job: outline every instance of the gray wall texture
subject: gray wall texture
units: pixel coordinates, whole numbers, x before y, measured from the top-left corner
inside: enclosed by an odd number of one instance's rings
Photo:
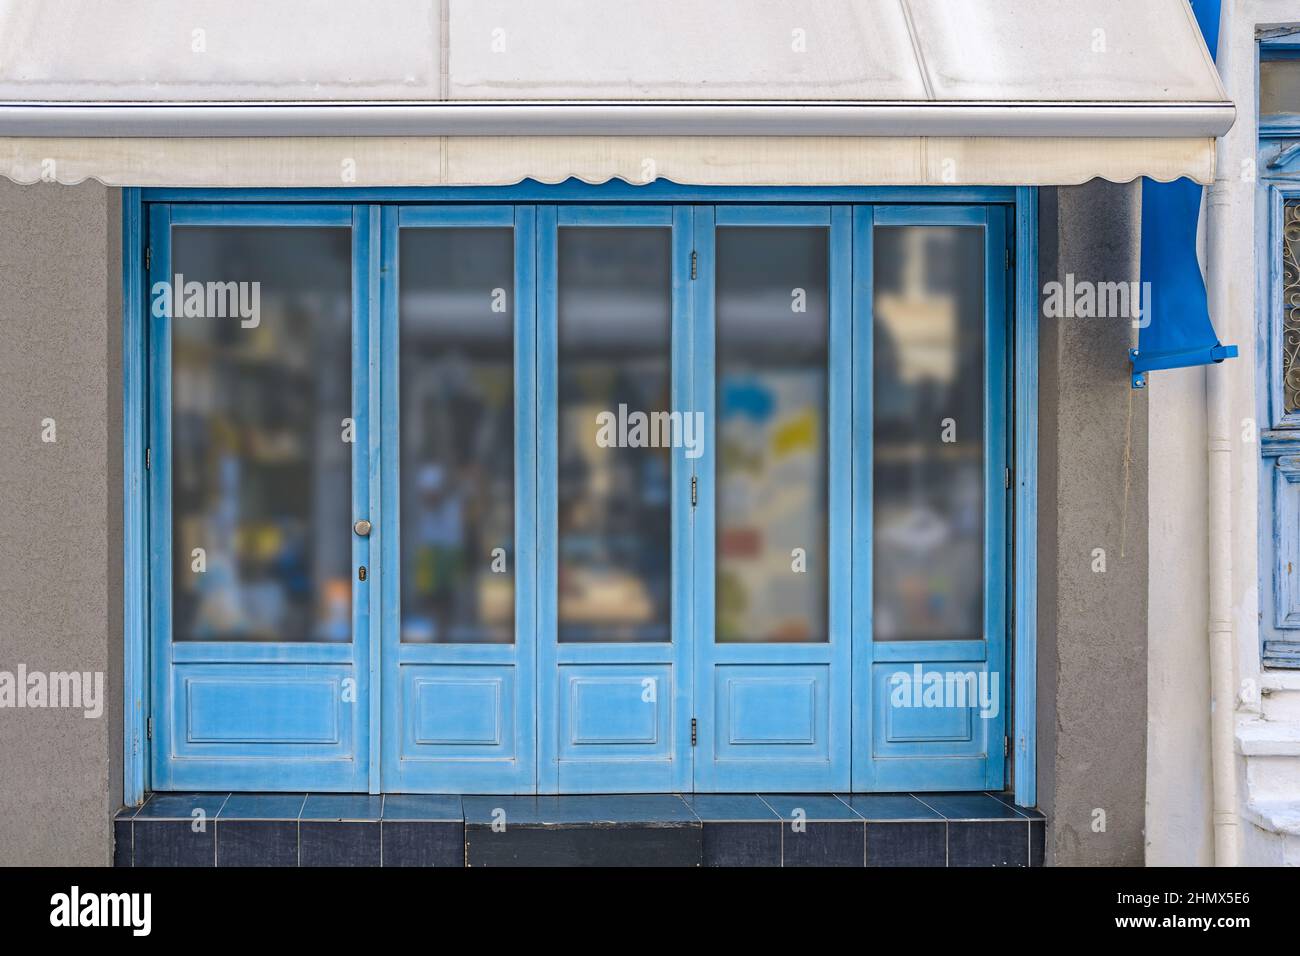
[[[1048,862],[1057,865],[1142,865],[1144,861],[1147,695],[1147,406],[1145,392],[1131,389],[1127,352],[1133,337],[1131,318],[1051,318],[1043,315],[1040,328],[1040,371],[1038,773],[1039,804],[1048,819]],[[1139,276],[1140,186],[1097,181],[1040,192],[1040,289],[1050,281],[1134,282]],[[1097,548],[1104,552],[1105,571],[1099,570]]]
[[[103,672],[103,715],[88,720],[80,709],[0,709],[0,865],[108,865],[111,861],[111,814],[121,803],[121,669],[122,665],[120,192],[97,184],[19,186],[0,179],[0,433],[5,441],[0,461],[0,670]],[[43,441],[44,419],[54,419],[54,442]]]

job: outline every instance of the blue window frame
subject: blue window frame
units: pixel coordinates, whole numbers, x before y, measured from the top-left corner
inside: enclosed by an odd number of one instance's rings
[[[1003,785],[1004,761],[993,745],[1013,721],[1016,801],[1034,803],[1036,387],[1035,193],[1030,189],[718,188],[569,184],[498,189],[286,190],[131,190],[125,198],[125,331],[127,633],[126,800],[138,800],[146,789],[195,787],[541,792],[599,790],[964,788]],[[657,645],[565,644],[556,639],[555,441],[557,229],[658,226],[672,232],[672,402],[714,415],[713,263],[716,229],[815,226],[828,229],[832,273],[828,381],[829,642],[778,649],[713,644],[711,606],[714,573],[712,476],[717,463],[710,441],[698,462],[674,455],[671,482],[675,502],[705,488],[698,507],[675,507],[672,528],[674,641]],[[352,562],[374,568],[368,583],[355,589],[352,642],[345,646],[180,647],[170,639],[170,565],[160,542],[170,542],[166,329],[149,321],[141,258],[151,248],[150,284],[171,269],[158,237],[178,222],[344,224],[352,227],[352,398],[358,431],[353,453],[353,516],[369,516],[375,530],[352,541]],[[986,235],[985,485],[991,502],[984,521],[986,575],[982,652],[942,641],[906,650],[870,640],[870,441],[869,338],[871,229],[888,223],[970,225]],[[399,583],[398,248],[402,229],[478,228],[489,224],[515,229],[515,642],[509,645],[401,644]],[[194,743],[192,728],[178,732],[175,667],[199,662],[215,687],[252,665],[320,671],[325,684],[352,679],[358,696],[330,728],[307,727],[277,753],[314,758],[274,770],[253,748],[220,765],[178,761],[177,742]],[[1016,677],[974,778],[926,768],[921,743],[881,734],[881,715],[870,708],[873,661],[986,664],[1008,674],[1013,653]],[[813,736],[826,753],[823,769],[782,759],[789,729],[756,727],[757,739],[714,734],[721,672],[761,661],[787,690],[831,664],[844,682]],[[592,693],[597,718],[615,697],[601,696],[629,666],[672,672],[660,718],[614,737],[580,753],[570,745],[588,731],[565,723],[560,694]],[[423,738],[411,717],[415,676],[467,695],[508,695],[511,718],[464,727],[467,740]],[[328,738],[342,760],[335,776],[321,773],[320,743]],[[760,760],[728,763],[709,759],[757,743]],[[234,740],[257,737],[255,727],[224,727]],[[1007,281],[1012,261],[1023,263],[1013,288]],[[657,741],[648,760],[637,740]],[[1004,467],[1014,489],[1001,499]],[[380,606],[371,614],[370,588],[378,588]],[[763,745],[776,759],[764,773]]]
[[[1261,426],[1259,574],[1261,587],[1261,653],[1265,666],[1300,668],[1300,592],[1296,584],[1300,570],[1300,472],[1297,467],[1300,450],[1300,312],[1293,303],[1300,290],[1300,98],[1296,98],[1296,79],[1300,74],[1300,44],[1293,35],[1261,40],[1259,47],[1260,100],[1257,163],[1257,214],[1266,227],[1257,231],[1256,255],[1259,271],[1257,288],[1259,341],[1266,344],[1257,355],[1259,421]]]

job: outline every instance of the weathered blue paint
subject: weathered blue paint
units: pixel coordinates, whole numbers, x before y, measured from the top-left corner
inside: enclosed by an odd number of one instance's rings
[[[1286,408],[1284,383],[1285,321],[1285,215],[1287,203],[1300,200],[1300,114],[1260,116],[1257,152],[1256,221],[1266,223],[1266,228],[1256,230],[1256,336],[1257,420],[1262,423],[1260,432],[1258,565],[1261,600],[1261,653],[1266,666],[1294,668],[1300,655],[1300,596],[1292,571],[1300,562],[1300,478],[1295,465],[1300,448],[1295,429],[1300,426],[1300,412]],[[1293,36],[1260,39],[1259,60],[1300,60],[1300,46]]]
[[[354,368],[355,407],[384,410],[354,459],[354,509],[374,522],[371,538],[354,540],[354,559],[367,562],[380,605],[351,645],[171,645],[169,627],[131,619],[132,597],[154,622],[169,622],[170,566],[169,449],[170,352],[166,320],[144,321],[140,227],[124,216],[126,553],[140,574],[127,573],[126,668],[139,679],[141,707],[152,696],[155,730],[152,784],[144,745],[127,757],[125,792],[205,785],[251,789],[474,789],[503,792],[621,789],[724,790],[714,759],[702,761],[712,722],[706,701],[720,668],[778,668],[790,688],[816,686],[820,673],[849,673],[849,643],[853,644],[852,693],[828,694],[826,725],[870,729],[873,717],[863,662],[951,661],[1005,668],[1006,653],[985,642],[934,642],[910,649],[870,643],[870,236],[873,222],[945,222],[973,214],[994,231],[1005,210],[1014,210],[1016,255],[1014,417],[1016,574],[1005,590],[1014,597],[1016,657],[1014,769],[1018,804],[1034,804],[1034,735],[1037,333],[1036,194],[1035,189],[865,189],[646,187],[568,183],[550,187],[528,182],[501,189],[321,190],[144,190],[124,197],[149,212],[151,235],[167,237],[172,223],[354,225]],[[832,599],[832,632],[853,637],[830,645],[787,645],[776,662],[768,646],[729,646],[725,663],[708,655],[713,625],[713,462],[710,442],[701,460],[673,459],[674,500],[689,501],[691,476],[701,479],[700,505],[673,518],[674,642],[670,645],[555,645],[555,239],[559,225],[659,224],[674,229],[673,402],[713,418],[713,233],[719,225],[828,225],[834,230],[833,269],[854,279],[833,302],[832,434],[833,480],[832,565],[840,568],[843,605]],[[401,227],[516,225],[516,401],[517,641],[513,647],[400,645],[398,622],[397,246]],[[352,772],[332,774],[317,764],[309,775],[237,759],[226,760],[218,778],[175,768],[168,724],[176,682],[195,667],[292,668],[264,675],[357,673],[366,692],[349,727],[355,751]],[[402,721],[403,670],[435,679],[466,671],[514,685],[515,773],[453,784],[454,748],[428,763],[449,768],[432,780],[402,765],[414,738]],[[573,760],[602,714],[560,713],[560,670],[600,685],[632,671],[669,689],[672,704],[643,736],[661,741],[661,754],[648,761],[617,704],[610,717],[623,720],[623,740],[604,744],[606,761]],[[800,771],[775,785],[759,782],[777,763],[739,770],[734,784],[775,790],[846,788],[835,774]],[[131,495],[132,422],[153,449],[148,495]],[[969,772],[944,765],[927,775],[930,790],[971,787]],[[146,583],[143,530],[132,540],[130,515],[147,511],[150,547]],[[151,281],[170,274],[169,243],[155,244]],[[860,786],[859,763],[870,750],[870,736],[859,736],[853,750],[852,784]],[[848,730],[826,738],[829,753],[849,755]],[[517,205],[529,201],[587,200],[588,206]],[[698,254],[696,283],[682,278],[692,250]],[[1000,567],[988,570],[989,582],[1007,581],[1005,546]],[[989,405],[989,416],[1009,425],[1012,408]],[[697,717],[700,747],[690,748],[690,717]],[[987,770],[980,786],[1001,786],[1001,777]],[[952,204],[1001,203],[959,213]],[[149,338],[151,359],[130,357]],[[369,206],[382,200],[443,205]],[[359,621],[368,606],[367,594],[353,603]],[[299,206],[343,199],[357,206]],[[487,732],[467,717],[467,737]],[[907,211],[862,202],[915,204]],[[142,390],[150,371],[147,413]],[[895,786],[883,778],[865,786]]]
[[[154,789],[216,789],[232,787],[262,789],[365,790],[369,787],[369,662],[368,585],[354,580],[354,632],[350,645],[219,642],[191,645],[172,642],[171,385],[171,319],[148,312],[149,365],[150,529],[150,623],[152,659],[152,773]],[[217,204],[178,207],[157,203],[150,208],[149,248],[153,251],[148,285],[172,279],[172,228],[189,226],[353,226],[354,210],[348,206],[229,206]],[[368,371],[365,344],[368,334],[361,309],[369,269],[366,230],[353,231],[353,417],[357,440],[352,447],[354,475],[366,473]],[[353,506],[360,513],[367,511],[368,485],[354,481]],[[354,558],[365,558],[367,544],[354,542]]]
[[[127,188],[122,191],[122,268],[123,323],[122,346],[123,413],[123,553],[124,637],[123,692],[123,803],[129,807],[142,803],[148,786],[146,721],[149,707],[148,678],[148,540],[147,475],[145,468],[148,352],[146,337],[147,300],[141,253],[145,242],[144,212],[138,188]]]
[[[1012,286],[1007,241],[1007,210],[999,206],[889,207],[855,209],[854,401],[853,600],[854,790],[1001,789],[1006,764],[1002,751],[1009,697],[1006,647],[1009,580],[1008,509],[1012,491],[1003,484],[1008,464],[1008,297]],[[984,641],[874,642],[872,526],[873,319],[872,242],[875,228],[910,225],[949,225],[981,228],[985,238],[985,366],[984,439],[985,446]],[[890,678],[897,672],[911,673],[916,665],[930,671],[998,674],[1000,696],[996,714],[981,716],[978,707],[891,709]]]
[[[380,481],[383,598],[382,631],[383,717],[382,721],[383,789],[388,792],[432,792],[529,793],[536,787],[536,628],[535,624],[537,441],[535,387],[536,281],[536,208],[529,206],[480,206],[384,208],[382,267],[380,378],[383,386],[377,404],[382,425]],[[514,301],[515,633],[512,645],[402,644],[400,638],[400,372],[399,269],[402,232],[415,228],[511,227],[514,237]]]
[[[699,723],[694,776],[696,791],[831,791],[848,787],[850,779],[851,586],[849,560],[852,531],[850,524],[853,367],[851,313],[853,279],[852,208],[841,206],[793,206],[697,207],[694,245],[699,258],[699,278],[694,283],[693,409],[703,411],[709,438],[694,465],[699,478],[699,504],[694,510],[694,566],[695,715]],[[829,640],[819,644],[725,644],[716,641],[716,523],[717,455],[715,267],[716,230],[729,226],[763,227],[794,226],[825,227],[829,254],[829,325],[827,381],[828,531],[827,599]]]
[[[1018,190],[1015,208],[1014,264],[1015,268],[1013,341],[1015,457],[1014,470],[1014,572],[1011,589],[1014,599],[1014,669],[1007,667],[1014,680],[1013,780],[1016,804],[1032,808],[1036,803],[1037,640],[1038,396],[1039,287],[1038,282],[1038,189],[1027,187]]]
[[[672,389],[674,403],[682,397],[689,301],[690,208],[666,206],[543,206],[539,208],[538,305],[539,536],[538,603],[538,788],[541,793],[690,790],[691,758],[688,703],[690,699],[689,566],[687,550],[689,511],[684,447],[672,449],[671,485],[675,491],[671,518],[672,641],[665,644],[562,644],[558,642],[557,572],[558,502],[558,230],[562,228],[657,227],[671,229],[672,257]]]

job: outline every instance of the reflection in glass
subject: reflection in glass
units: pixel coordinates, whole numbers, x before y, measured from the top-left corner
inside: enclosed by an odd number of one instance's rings
[[[1291,114],[1300,114],[1300,60],[1285,59],[1260,61],[1260,94],[1259,113],[1261,117]]]
[[[400,293],[401,560],[402,642],[511,643],[514,639],[514,389],[513,385],[514,239],[511,228],[404,229],[401,234]]]
[[[172,302],[172,397],[173,639],[179,641],[351,641],[351,446],[344,438],[344,419],[351,417],[351,231],[340,228],[176,227],[173,231],[173,272],[185,277]]]
[[[598,440],[601,413],[671,411],[671,305],[670,230],[663,228],[560,228],[558,251],[558,637],[561,642],[670,642],[671,447],[605,447]]]
[[[718,424],[716,522],[716,640],[724,642],[827,642],[827,573],[828,231],[824,228],[720,228],[717,233],[716,313],[717,413]]]
[[[977,640],[983,637],[984,418],[984,262],[982,230],[970,227],[877,227],[874,242],[874,286],[873,619],[875,640]]]

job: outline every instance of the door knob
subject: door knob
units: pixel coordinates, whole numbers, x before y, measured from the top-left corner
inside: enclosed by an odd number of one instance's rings
[[[355,533],[359,536],[364,537],[368,536],[371,530],[371,522],[366,519],[359,519],[354,524],[353,528]]]

